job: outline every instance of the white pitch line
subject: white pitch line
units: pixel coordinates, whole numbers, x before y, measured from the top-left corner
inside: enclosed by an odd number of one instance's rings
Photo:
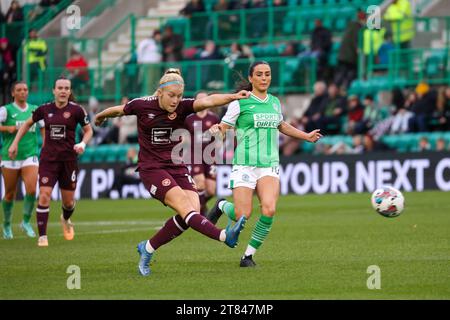
[[[77,232],[75,229],[75,238],[79,235],[101,234],[125,233],[128,232],[141,231],[158,230],[162,227],[141,227],[139,228],[120,229],[104,230],[95,231],[81,232]],[[13,242],[14,239],[24,239],[29,238],[29,237],[21,235],[22,236],[14,236]],[[63,234],[58,232],[58,236],[62,236]]]
[[[74,226],[104,226],[137,225],[163,225],[164,221],[146,220],[125,220],[123,221],[86,221],[76,222],[78,221],[73,222]],[[47,226],[59,226],[61,222],[51,222],[47,224],[49,225]]]

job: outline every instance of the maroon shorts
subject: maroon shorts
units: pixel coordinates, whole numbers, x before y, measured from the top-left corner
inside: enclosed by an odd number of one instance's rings
[[[138,168],[140,177],[144,185],[151,195],[153,197],[165,204],[164,200],[167,192],[174,187],[178,186],[182,189],[197,192],[195,184],[186,167],[177,167],[173,168],[147,169]]]
[[[213,165],[205,164],[193,164],[190,171],[192,176],[203,174],[207,180],[208,179],[216,180],[216,165],[212,164]]]
[[[59,184],[59,188],[65,190],[75,190],[77,183],[77,177],[79,170],[77,161],[43,161],[41,160],[39,164],[39,187],[49,187],[53,188],[57,181]]]

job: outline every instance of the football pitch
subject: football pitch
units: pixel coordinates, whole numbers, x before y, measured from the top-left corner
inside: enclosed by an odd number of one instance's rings
[[[284,196],[280,198],[272,231],[260,251],[255,256],[256,268],[239,268],[239,260],[244,251],[259,213],[255,197],[253,215],[242,234],[237,248],[232,249],[190,230],[169,244],[158,249],[151,266],[152,274],[147,279],[138,275],[136,244],[154,234],[173,212],[154,200],[79,200],[73,219],[76,234],[74,241],[64,241],[59,223],[60,202],[52,202],[48,229],[49,247],[40,249],[36,244],[37,240],[26,238],[18,227],[21,217],[21,202],[16,203],[14,210],[14,240],[0,240],[0,299],[216,299],[424,299],[450,299],[450,195],[443,192],[424,192],[420,193],[405,193],[406,209],[400,217],[388,219],[379,215],[370,207],[370,194]],[[70,266],[79,266],[80,289],[68,289],[68,283],[74,285]],[[368,278],[379,274],[380,289],[368,289]],[[379,266],[379,273],[374,274],[368,266]],[[223,216],[218,225],[225,226],[228,220]]]

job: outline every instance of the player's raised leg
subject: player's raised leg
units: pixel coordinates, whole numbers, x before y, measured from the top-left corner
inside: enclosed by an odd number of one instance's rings
[[[228,201],[225,199],[218,199],[215,205],[209,212],[207,216],[210,221],[215,224],[218,220],[222,214],[224,214],[233,221],[237,221],[241,216],[245,216],[247,220],[251,215],[253,203],[253,189],[246,187],[238,187],[233,189],[233,202]]]
[[[240,265],[242,267],[252,267],[257,266],[253,260],[253,257],[257,250],[259,249],[266,239],[271,229],[273,223],[273,219],[276,211],[276,205],[279,195],[280,186],[279,185],[279,179],[271,176],[264,176],[258,180],[256,189],[257,195],[260,201],[261,209],[261,214],[255,226],[246,250],[241,260]]]
[[[3,225],[3,239],[13,239],[12,224],[12,212],[16,191],[17,184],[19,176],[20,170],[5,168],[3,166],[2,171],[5,187],[5,195],[3,201],[2,199],[2,204],[4,216]]]
[[[26,166],[21,169],[21,174],[23,182],[24,181],[26,193],[24,197],[23,214],[23,220],[21,226],[25,233],[30,237],[34,237],[36,236],[30,222],[36,199],[36,185],[38,174],[38,166],[32,165],[34,166]]]

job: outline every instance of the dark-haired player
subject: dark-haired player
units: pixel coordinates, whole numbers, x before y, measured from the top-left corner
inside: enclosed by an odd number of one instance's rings
[[[82,154],[93,133],[87,114],[81,106],[71,101],[71,81],[60,77],[54,84],[53,93],[55,98],[54,102],[43,104],[34,111],[32,117],[27,120],[20,129],[9,149],[9,155],[13,160],[17,154],[19,142],[28,130],[37,122],[43,120],[45,125],[45,141],[41,151],[39,171],[39,198],[36,212],[39,235],[38,246],[48,246],[47,231],[47,224],[52,191],[57,181],[61,192],[62,208],[61,222],[65,240],[72,240],[74,236],[74,230],[70,218],[75,210],[75,202],[74,195],[77,183],[78,168],[77,155]],[[81,143],[75,144],[75,133],[78,123],[83,127],[83,137]]]
[[[2,204],[4,214],[3,231],[3,237],[6,239],[13,239],[13,234],[11,225],[12,217],[12,210],[16,193],[19,177],[24,181],[25,191],[23,210],[23,220],[20,225],[21,227],[29,237],[35,237],[35,233],[30,223],[36,197],[36,185],[38,174],[38,168],[39,164],[38,157],[38,146],[36,125],[33,125],[23,138],[18,146],[18,152],[16,158],[13,160],[9,158],[8,149],[15,137],[17,132],[23,123],[30,117],[37,106],[27,103],[28,93],[28,85],[21,81],[14,84],[11,89],[11,93],[14,101],[0,108],[0,130],[3,139],[1,167],[5,185],[5,192]],[[44,135],[43,122],[40,122],[41,134]]]
[[[172,154],[173,149],[180,141],[174,141],[172,134],[175,130],[184,128],[184,122],[187,116],[201,110],[224,105],[234,100],[248,97],[248,92],[244,91],[234,94],[215,94],[199,100],[182,98],[184,90],[184,81],[179,72],[174,72],[170,70],[160,79],[159,86],[154,96],[139,98],[133,100],[123,105],[108,108],[96,115],[96,124],[100,125],[108,118],[126,115],[136,115],[138,120],[138,142],[140,146],[138,161],[138,169],[140,177],[145,186],[152,196],[173,209],[177,214],[169,219],[162,228],[151,239],[140,242],[137,247],[140,258],[138,266],[139,273],[144,276],[148,276],[150,272],[149,264],[155,250],[177,237],[190,227],[206,236],[218,241],[224,242],[231,247],[236,247],[239,234],[245,225],[245,217],[240,218],[235,225],[224,230],[220,230],[204,217],[199,214],[200,208],[199,200],[193,179],[190,175],[186,166],[182,161],[174,161]]]
[[[216,194],[216,166],[213,161],[215,159],[204,159],[205,148],[209,144],[211,139],[204,133],[209,133],[209,129],[215,124],[218,124],[220,121],[219,117],[213,112],[206,109],[186,117],[185,126],[190,131],[191,145],[191,154],[190,171],[196,185],[199,196],[200,204],[200,213],[205,216],[207,209],[207,201]],[[196,94],[195,99],[201,99],[206,97],[209,95],[203,91]],[[198,152],[197,157],[192,156],[196,153]],[[209,156],[214,157],[214,153]]]

